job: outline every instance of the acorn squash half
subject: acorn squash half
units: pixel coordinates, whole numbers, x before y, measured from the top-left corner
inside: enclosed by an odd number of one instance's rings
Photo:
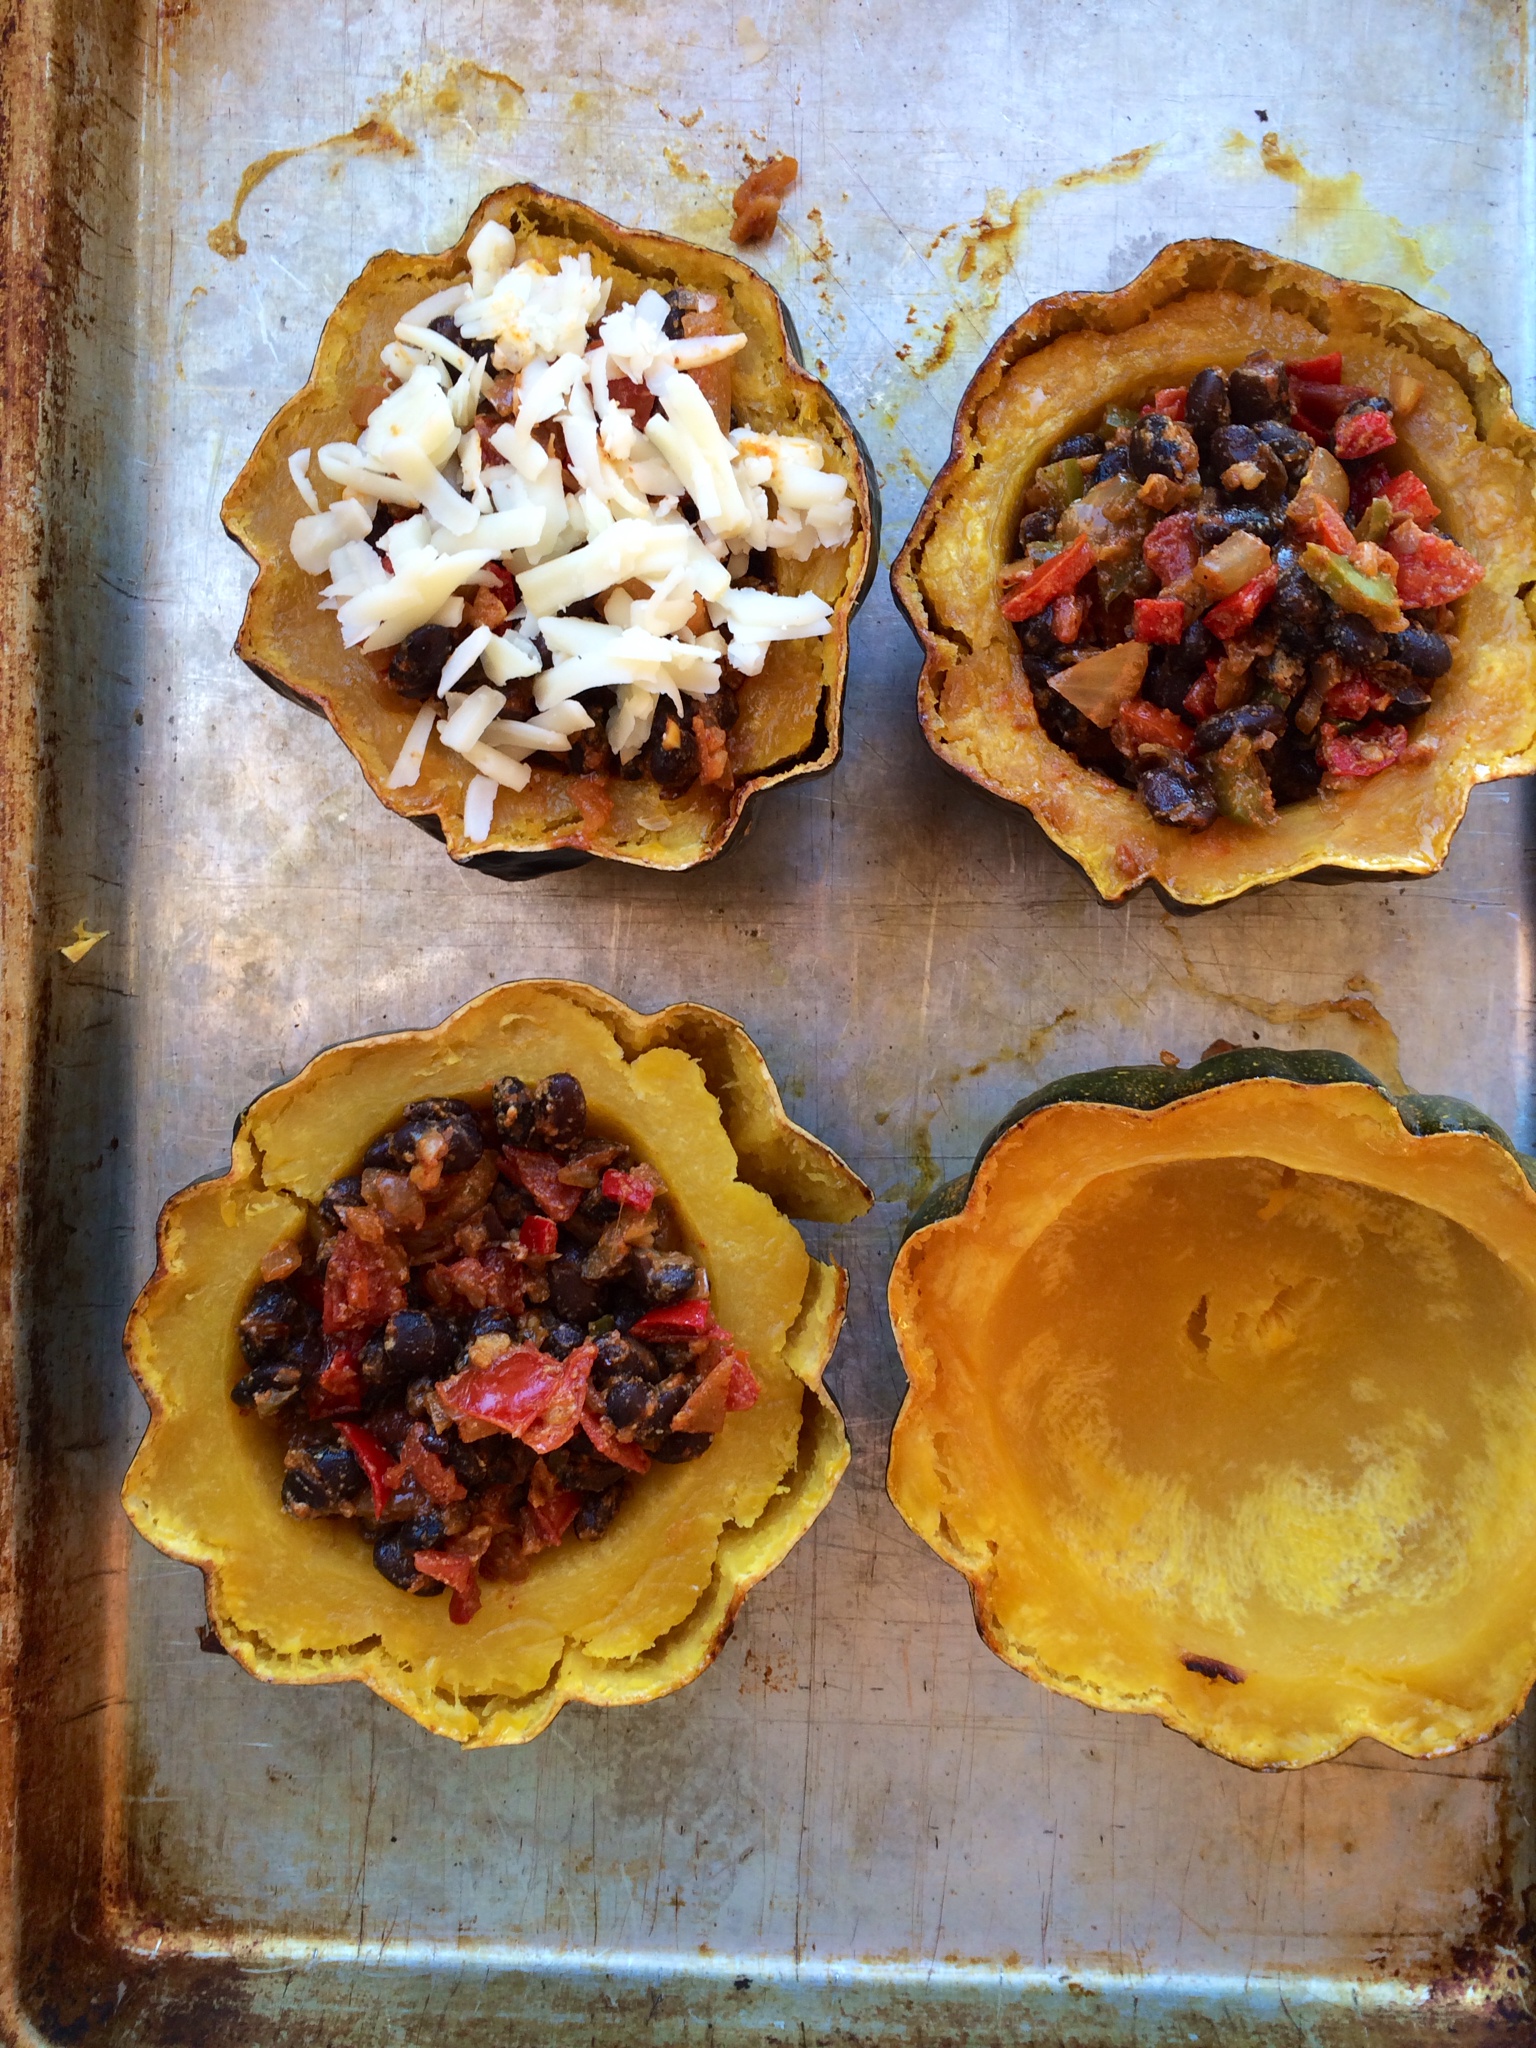
[[[889,1494],[914,1531],[969,1580],[979,1633],[999,1656],[1050,1687],[1093,1706],[1153,1715],[1221,1755],[1254,1767],[1296,1766],[1332,1756],[1363,1735],[1415,1757],[1451,1752],[1491,1735],[1518,1711],[1536,1676],[1536,1199],[1526,1162],[1485,1116],[1450,1097],[1390,1096],[1364,1068],[1338,1054],[1254,1051],[1211,1058],[1186,1073],[1136,1066],[1070,1077],[1027,1099],[989,1136],[972,1173],[938,1191],[917,1216],[890,1279],[890,1314],[910,1385],[890,1446]]]
[[[648,1017],[576,982],[532,981],[493,989],[430,1030],[396,1033],[332,1048],[255,1102],[237,1123],[229,1172],[178,1192],[159,1219],[159,1264],[128,1320],[125,1349],[152,1415],[122,1492],[128,1515],[152,1544],[204,1571],[209,1616],[227,1650],[253,1675],[288,1684],[358,1679],[427,1728],[472,1747],[528,1741],[571,1699],[618,1705],[658,1698],[693,1680],[715,1657],[748,1590],[783,1558],[825,1505],[849,1459],[841,1418],[821,1382],[844,1316],[845,1274],[810,1257],[787,1215],[846,1221],[869,1207],[869,1191],[829,1150],[786,1118],[771,1076],[744,1029],[716,1011],[685,1003]],[[708,1455],[652,1470],[602,1539],[535,1557],[522,1584],[497,1587],[467,1626],[449,1622],[446,1602],[406,1598],[374,1571],[368,1546],[340,1522],[291,1520],[279,1507],[281,1441],[229,1400],[240,1371],[236,1326],[267,1250],[300,1229],[325,1188],[414,1097],[482,1092],[507,1071],[535,1078],[554,1070],[576,1074],[597,1117],[657,1165],[694,1253],[707,1261],[718,1315],[740,1340],[763,1391],[756,1407],[732,1416]]]
[[[894,591],[924,650],[917,705],[924,734],[940,759],[983,788],[1028,810],[1106,899],[1117,900],[1148,879],[1177,904],[1205,905],[1317,869],[1423,874],[1441,866],[1474,784],[1536,769],[1536,632],[1528,602],[1536,569],[1536,435],[1514,414],[1509,387],[1480,342],[1462,326],[1387,287],[1352,282],[1227,240],[1192,240],[1165,247],[1136,279],[1115,292],[1063,294],[1040,301],[1004,332],[973,378],[958,411],[952,448],[892,569]],[[1396,423],[1402,456],[1430,485],[1448,531],[1486,567],[1485,580],[1458,606],[1459,651],[1419,729],[1436,743],[1433,759],[1384,774],[1356,789],[1287,806],[1269,827],[1220,819],[1203,833],[1156,821],[1132,792],[1080,764],[1041,730],[1021,668],[1017,635],[1001,613],[998,574],[1014,556],[1022,495],[1044,456],[1061,438],[1095,424],[1109,403],[1133,404],[1211,364],[1230,368],[1261,347],[1292,361],[1341,351],[1345,378],[1385,391],[1395,370],[1423,383],[1419,405]]]
[[[666,235],[626,229],[575,201],[518,183],[482,199],[455,246],[439,254],[382,253],[371,259],[325,324],[309,380],[268,425],[223,502],[222,523],[258,566],[234,650],[265,682],[331,722],[381,802],[445,842],[455,861],[507,879],[526,879],[600,857],[649,868],[686,869],[718,855],[736,830],[748,799],[761,790],[830,769],[839,755],[850,623],[872,580],[878,551],[878,500],[858,432],[826,387],[803,368],[790,318],[774,290],[743,261]],[[356,395],[381,389],[379,354],[403,312],[467,271],[467,246],[491,219],[512,229],[521,253],[557,267],[560,256],[589,252],[595,272],[613,280],[611,306],[631,302],[646,290],[686,286],[720,295],[748,345],[732,359],[734,417],[760,431],[806,435],[822,443],[826,468],[847,476],[857,512],[850,546],[820,549],[804,563],[775,552],[777,587],[789,595],[814,590],[832,605],[832,625],[824,638],[775,643],[759,676],[742,680],[729,748],[736,786],[729,796],[702,784],[665,801],[651,780],[607,779],[610,815],[594,817],[572,794],[574,778],[537,767],[526,790],[500,793],[491,837],[476,844],[463,835],[463,799],[473,769],[434,741],[415,787],[392,791],[387,782],[415,713],[356,650],[343,648],[334,616],[317,608],[319,586],[290,557],[289,535],[300,510],[286,463],[293,450],[357,436]]]

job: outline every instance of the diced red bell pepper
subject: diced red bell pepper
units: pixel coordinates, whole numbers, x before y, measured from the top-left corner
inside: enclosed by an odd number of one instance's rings
[[[525,1218],[519,1228],[519,1241],[524,1249],[536,1256],[545,1257],[552,1256],[558,1248],[558,1225],[550,1218],[542,1214]]]
[[[558,1546],[565,1536],[581,1507],[583,1496],[574,1490],[562,1489],[541,1456],[534,1466],[530,1479],[524,1526],[525,1549],[535,1550]]]
[[[1135,599],[1134,604],[1134,637],[1139,641],[1155,645],[1176,645],[1182,638],[1187,622],[1187,612],[1179,599]]]
[[[1347,555],[1354,546],[1354,535],[1340,512],[1318,491],[1310,488],[1298,493],[1291,510],[1298,516],[1288,516],[1287,523],[1302,539],[1315,541],[1333,553]]]
[[[559,1223],[568,1221],[582,1200],[585,1190],[565,1183],[559,1177],[561,1162],[547,1153],[508,1147],[502,1155],[516,1181],[534,1200],[545,1214]]]
[[[606,1414],[594,1411],[590,1404],[583,1409],[581,1425],[590,1442],[599,1454],[626,1469],[641,1475],[649,1470],[651,1462],[650,1455],[637,1445],[620,1440]]]
[[[1278,570],[1272,565],[1205,613],[1203,622],[1209,631],[1224,641],[1234,639],[1251,626],[1273,597],[1278,585]]]
[[[1217,707],[1215,693],[1216,663],[1208,662],[1205,670],[1185,694],[1184,701],[1185,718],[1196,725],[1215,714]]]
[[[760,1387],[747,1361],[733,1350],[730,1355],[732,1375],[727,1397],[727,1408],[729,1412],[743,1411],[755,1406],[760,1394]]]
[[[375,1518],[382,1519],[390,1505],[394,1490],[389,1476],[397,1469],[391,1455],[365,1425],[344,1422],[337,1425],[338,1432],[352,1450],[367,1477],[372,1493]]]
[[[1392,477],[1384,462],[1378,460],[1364,464],[1350,476],[1350,516],[1357,522],[1375,498],[1386,495]]]
[[[392,1239],[366,1240],[349,1230],[339,1234],[332,1244],[325,1275],[323,1329],[327,1335],[374,1328],[407,1306],[408,1262],[403,1248]]]
[[[1141,744],[1164,746],[1186,755],[1193,749],[1194,731],[1173,712],[1137,696],[1124,705],[1112,729],[1116,737],[1123,735],[1132,756]]]
[[[646,385],[635,382],[625,377],[610,374],[607,381],[608,395],[613,402],[631,412],[636,430],[643,430],[653,411],[657,401]]]
[[[361,1409],[365,1390],[358,1367],[364,1340],[356,1334],[328,1340],[326,1364],[306,1393],[306,1409],[312,1420]]]
[[[1172,421],[1184,421],[1188,386],[1159,388],[1155,393],[1152,410],[1164,414]]]
[[[1372,778],[1395,764],[1409,743],[1405,726],[1375,720],[1347,735],[1341,734],[1330,724],[1320,725],[1316,754],[1327,776],[1339,781],[1360,781]]]
[[[1377,395],[1369,387],[1317,380],[1293,380],[1291,386],[1292,407],[1331,430],[1346,407],[1357,400]]]
[[[1089,599],[1080,592],[1070,592],[1054,599],[1050,608],[1051,631],[1056,639],[1065,645],[1074,644],[1080,636],[1089,608]]]
[[[1199,557],[1200,549],[1195,533],[1195,516],[1188,511],[1179,511],[1158,521],[1146,536],[1142,550],[1144,560],[1163,586],[1180,581],[1190,573]]]
[[[1327,692],[1323,707],[1323,716],[1334,724],[1359,723],[1367,718],[1375,703],[1383,693],[1376,689],[1368,675],[1359,670],[1351,669]]]
[[[714,1325],[710,1301],[706,1298],[697,1298],[648,1311],[631,1326],[628,1334],[642,1341],[677,1339],[706,1335]]]
[[[468,1623],[479,1610],[481,1603],[480,1585],[475,1559],[447,1551],[422,1550],[415,1553],[413,1560],[417,1572],[448,1586],[451,1592],[449,1615],[451,1623],[462,1625]]]
[[[1356,460],[1379,453],[1395,444],[1397,436],[1389,413],[1367,408],[1339,420],[1335,428],[1334,451],[1339,460]]]
[[[1439,511],[1426,484],[1414,471],[1404,470],[1388,480],[1382,492],[1392,506],[1394,514],[1414,521],[1422,527],[1431,523],[1438,517]]]
[[[1407,609],[1430,608],[1455,601],[1477,585],[1487,572],[1477,559],[1441,534],[1425,531],[1410,519],[1393,526],[1383,546],[1398,561],[1398,601]]]
[[[1005,618],[1017,622],[1036,616],[1057,598],[1072,590],[1093,567],[1094,549],[1086,537],[1079,537],[1069,547],[1035,567],[1018,582],[1003,601],[1002,611]]]
[[[495,561],[487,565],[487,571],[493,579],[491,587],[493,592],[510,611],[515,610],[520,600],[517,585],[512,572]],[[487,461],[502,461],[498,451],[487,450]]]
[[[1338,385],[1342,379],[1342,354],[1338,351],[1315,358],[1285,363],[1289,378],[1294,381],[1328,385]]]
[[[586,1342],[561,1362],[530,1346],[515,1346],[486,1365],[469,1367],[438,1385],[438,1398],[467,1441],[499,1431],[516,1437],[541,1455],[568,1442],[580,1423],[596,1346]]]
[[[601,1192],[607,1199],[617,1202],[622,1207],[645,1213],[652,1207],[656,1191],[655,1179],[646,1169],[629,1172],[610,1167],[603,1175],[601,1182]]]

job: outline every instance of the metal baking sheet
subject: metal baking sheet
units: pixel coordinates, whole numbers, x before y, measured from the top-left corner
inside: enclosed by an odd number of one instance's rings
[[[974,1637],[963,1584],[906,1531],[883,1496],[885,1444],[901,1386],[882,1291],[907,1207],[1027,1087],[1073,1068],[1232,1041],[1336,1045],[1422,1087],[1470,1094],[1532,1143],[1527,798],[1510,784],[1478,792],[1444,874],[1411,884],[1290,885],[1198,917],[1173,918],[1150,894],[1106,910],[1028,821],[944,777],[917,735],[914,650],[880,584],[857,625],[843,764],[762,804],[750,835],[715,866],[676,880],[598,866],[516,887],[463,872],[373,801],[340,746],[230,657],[248,571],[215,509],[261,424],[303,377],[326,310],[375,248],[444,246],[498,181],[531,176],[618,216],[721,244],[745,158],[788,149],[802,173],[763,265],[879,460],[889,547],[905,533],[983,345],[1036,295],[1121,282],[1173,236],[1223,232],[1410,289],[1479,330],[1532,411],[1530,17],[1519,0],[1242,10],[1214,1],[955,0],[937,13],[891,0],[575,0],[489,9],[476,0],[15,0],[6,10],[5,638],[7,915],[7,1224],[22,1226],[5,1599],[6,2038],[118,2043],[1142,2042],[1528,2040],[1530,1723],[1462,1757],[1415,1765],[1369,1743],[1297,1775],[1250,1775],[1144,1719],[1096,1715],[1009,1672]],[[867,1223],[820,1238],[852,1271],[850,1323],[834,1372],[855,1464],[823,1521],[750,1601],[730,1647],[699,1683],[648,1709],[567,1711],[534,1746],[462,1756],[355,1687],[267,1689],[199,1648],[200,1580],[131,1536],[115,1494],[144,1416],[117,1349],[164,1195],[218,1163],[237,1107],[330,1041],[435,1018],[492,982],[528,972],[586,976],[642,1008],[693,996],[744,1018],[804,1121],[842,1150],[881,1197]],[[57,952],[80,922],[109,934],[76,966]]]

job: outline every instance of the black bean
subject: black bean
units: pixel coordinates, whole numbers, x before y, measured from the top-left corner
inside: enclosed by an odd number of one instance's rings
[[[476,1339],[486,1335],[503,1334],[515,1339],[518,1334],[517,1325],[506,1311],[486,1307],[475,1314],[465,1335],[466,1348],[472,1346]]]
[[[619,1215],[619,1204],[596,1188],[585,1192],[576,1210],[564,1225],[564,1229],[577,1244],[589,1250],[597,1244],[605,1228]],[[591,1278],[606,1278],[605,1274],[592,1274]]]
[[[1210,451],[1210,466],[1218,474],[1234,463],[1256,461],[1262,444],[1252,427],[1245,425],[1229,425],[1212,434]]]
[[[601,1493],[588,1494],[572,1523],[572,1531],[578,1541],[592,1541],[604,1534],[613,1521],[624,1496],[625,1488],[623,1484],[618,1484]]]
[[[1048,540],[1054,535],[1060,514],[1049,506],[1029,512],[1022,520],[1019,529],[1019,541],[1021,546],[1029,543]]]
[[[389,683],[400,694],[417,702],[432,698],[438,689],[443,668],[459,637],[452,629],[438,625],[427,625],[414,630],[395,649],[388,672]]]
[[[478,1161],[485,1149],[478,1118],[470,1104],[454,1098],[431,1098],[408,1104],[397,1126],[372,1142],[364,1158],[365,1167],[408,1171],[418,1161],[418,1149],[423,1139],[442,1136],[449,1142],[439,1161],[444,1174],[464,1173]]]
[[[1280,646],[1294,653],[1310,653],[1319,650],[1324,643],[1331,616],[1335,609],[1318,586],[1300,567],[1294,564],[1281,568],[1269,615],[1275,628]]]
[[[1216,753],[1233,735],[1242,734],[1252,737],[1265,733],[1279,734],[1284,731],[1287,723],[1285,713],[1276,707],[1262,704],[1245,704],[1219,712],[1201,722],[1196,731],[1195,746],[1200,754]]]
[[[644,750],[647,769],[662,790],[683,790],[697,779],[699,764],[698,744],[689,721],[680,717],[670,706],[660,706],[655,714],[651,733]]]
[[[1046,687],[1032,693],[1036,711],[1043,729],[1053,742],[1071,753],[1083,764],[1119,778],[1123,763],[1107,732],[1096,726],[1056,691]]]
[[[520,1078],[509,1075],[496,1080],[492,1093],[492,1114],[498,1136],[505,1145],[526,1149],[532,1136],[534,1113],[533,1093]]]
[[[418,1572],[414,1560],[416,1551],[434,1549],[443,1541],[445,1532],[441,1516],[427,1513],[407,1523],[394,1525],[381,1530],[375,1538],[373,1549],[373,1565],[389,1582],[403,1591],[425,1597],[437,1596],[447,1589],[442,1583]]]
[[[1274,798],[1279,805],[1286,805],[1305,800],[1316,792],[1322,778],[1322,768],[1313,751],[1301,743],[1300,737],[1292,729],[1266,754],[1266,765]]]
[[[563,1489],[584,1492],[600,1492],[622,1481],[625,1469],[600,1454],[589,1442],[584,1433],[579,1432],[565,1444],[545,1454],[545,1463]]]
[[[558,1072],[547,1076],[534,1086],[531,1134],[534,1143],[549,1148],[573,1146],[585,1136],[587,1125],[587,1104],[581,1085],[573,1074]]]
[[[1188,429],[1165,414],[1154,412],[1141,418],[1131,432],[1130,449],[1130,471],[1141,482],[1155,474],[1162,474],[1177,482],[1198,471],[1198,450]]]
[[[472,357],[478,360],[487,360],[495,347],[494,338],[470,339],[461,333],[451,315],[443,315],[431,323],[431,329],[448,340],[455,343]]]
[[[1252,425],[1262,420],[1273,419],[1288,423],[1291,410],[1289,380],[1284,364],[1265,351],[1256,351],[1228,375],[1228,391],[1232,419],[1240,423]]]
[[[541,1347],[555,1357],[563,1360],[586,1340],[584,1330],[571,1322],[562,1320],[552,1326],[544,1337]]]
[[[330,1432],[305,1432],[296,1437],[286,1456],[281,1502],[286,1510],[300,1518],[337,1513],[363,1493],[368,1483],[362,1468],[351,1448]]]
[[[634,1281],[642,1300],[649,1307],[667,1306],[686,1298],[692,1290],[697,1274],[697,1262],[684,1251],[659,1252],[641,1249],[634,1254]]]
[[[713,1440],[710,1434],[670,1431],[649,1452],[654,1461],[663,1464],[678,1464],[690,1461],[708,1450]]]
[[[260,1285],[247,1305],[238,1327],[241,1352],[247,1363],[252,1365],[287,1356],[317,1329],[318,1318],[315,1309],[292,1291],[285,1283],[277,1282]]]
[[[546,1273],[552,1307],[564,1322],[584,1326],[601,1314],[601,1297],[597,1287],[582,1277],[579,1261],[567,1252],[552,1263]]]
[[[1391,693],[1392,703],[1379,715],[1391,723],[1406,723],[1428,710],[1434,698],[1428,683],[1415,676],[1395,662],[1384,661],[1372,670],[1372,681],[1380,688]]]
[[[1203,549],[1217,545],[1236,531],[1245,531],[1273,546],[1284,534],[1284,514],[1282,505],[1250,501],[1229,502],[1213,514],[1203,514],[1197,519],[1196,536]]]
[[[1096,433],[1089,431],[1075,433],[1058,443],[1045,458],[1047,465],[1074,458],[1079,460],[1101,454],[1104,445],[1102,437]]]
[[[231,1399],[237,1407],[266,1416],[278,1413],[289,1405],[301,1387],[304,1375],[300,1365],[285,1358],[262,1363],[244,1375],[231,1390]]]
[[[1327,622],[1325,633],[1326,645],[1353,666],[1366,667],[1385,658],[1388,652],[1385,637],[1358,615],[1336,609]]]
[[[614,1428],[620,1430],[645,1430],[654,1422],[656,1411],[656,1388],[643,1379],[632,1376],[613,1379],[602,1391],[602,1405]]]
[[[1372,395],[1352,401],[1341,413],[1337,424],[1341,425],[1344,421],[1368,412],[1378,412],[1392,418],[1394,409],[1389,398],[1381,395]]]
[[[1315,445],[1308,436],[1278,420],[1258,421],[1254,429],[1260,441],[1271,448],[1281,459],[1291,485],[1298,482],[1311,461]]]
[[[322,1197],[319,1207],[321,1217],[336,1229],[343,1228],[341,1210],[363,1206],[360,1175],[348,1175],[331,1182]]]
[[[1047,687],[1051,677],[1061,671],[1063,663],[1030,654],[1021,654],[1020,659],[1025,679],[1033,687]]]
[[[618,1330],[605,1332],[595,1340],[594,1378],[600,1383],[611,1377],[628,1377],[656,1381],[663,1376],[654,1354],[648,1346]]]
[[[1149,812],[1160,821],[1201,830],[1213,822],[1217,813],[1215,799],[1209,789],[1188,764],[1172,760],[1145,769],[1137,780],[1137,791]]]
[[[1185,404],[1185,421],[1197,442],[1203,445],[1219,430],[1227,426],[1231,418],[1226,376],[1219,367],[1209,367],[1198,372],[1188,386]]]
[[[447,1374],[452,1368],[460,1347],[460,1335],[457,1323],[440,1313],[405,1309],[391,1316],[383,1331],[383,1349],[390,1380],[409,1379],[424,1375],[436,1377]]]
[[[1094,474],[1095,486],[1113,476],[1130,473],[1131,461],[1129,448],[1123,445],[1106,450],[1097,465]]]
[[[1384,638],[1388,656],[1419,678],[1434,680],[1444,675],[1451,667],[1452,655],[1447,641],[1439,634],[1420,627],[1409,626],[1406,630]]]
[[[455,1473],[467,1487],[474,1488],[490,1485],[520,1485],[527,1480],[535,1460],[535,1454],[517,1439],[500,1432],[465,1444],[455,1431],[447,1437],[444,1455]]]

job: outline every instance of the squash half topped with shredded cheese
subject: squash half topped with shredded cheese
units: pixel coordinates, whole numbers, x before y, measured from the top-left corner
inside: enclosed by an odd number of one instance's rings
[[[661,236],[625,231],[575,203],[519,185],[485,199],[456,246],[440,256],[376,256],[326,323],[311,380],[270,423],[225,501],[224,524],[259,564],[236,649],[265,680],[330,718],[383,802],[443,837],[454,857],[518,877],[599,855],[648,866],[688,868],[720,851],[755,790],[830,766],[838,753],[849,624],[875,563],[874,508],[856,434],[826,388],[800,368],[777,295],[740,261]]]

